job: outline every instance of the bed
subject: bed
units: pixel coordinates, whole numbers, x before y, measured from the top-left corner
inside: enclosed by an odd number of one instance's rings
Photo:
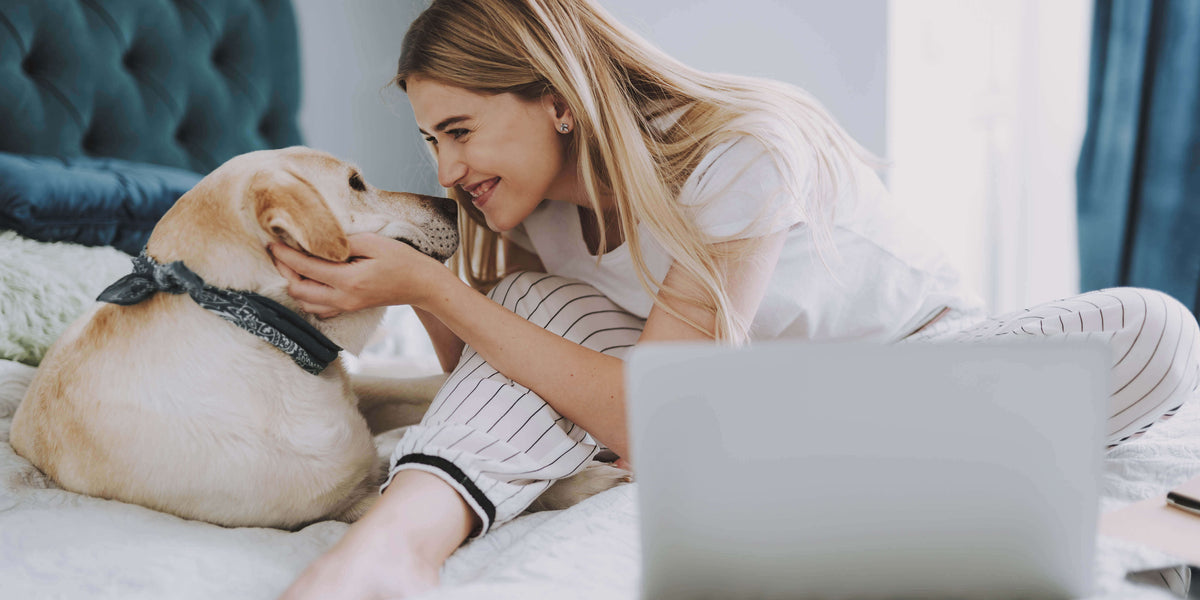
[[[299,101],[299,56],[294,15],[287,0],[0,0],[0,261],[0,599],[53,598],[83,599],[182,598],[268,599],[276,597],[300,571],[344,534],[347,524],[327,520],[294,532],[260,528],[227,528],[182,519],[137,506],[77,495],[57,488],[7,444],[10,420],[46,347],[104,286],[129,270],[129,256],[140,249],[157,217],[202,175],[236,153],[303,143],[296,117]],[[566,510],[525,514],[458,550],[444,567],[442,587],[423,598],[637,598],[640,578],[636,483],[611,489]],[[1200,410],[1192,403],[1139,439],[1110,452],[1106,461],[1102,508],[1108,511],[1156,494],[1200,472]],[[1186,585],[1191,573],[1171,557],[1116,539],[1098,538],[1096,598],[1173,598]],[[400,430],[379,436],[380,453],[389,453]]]

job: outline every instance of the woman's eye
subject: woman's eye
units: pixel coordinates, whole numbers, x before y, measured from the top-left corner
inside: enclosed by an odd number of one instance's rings
[[[460,140],[471,132],[466,129],[458,128],[460,129],[454,129],[446,130],[446,134],[450,136],[455,140]],[[425,136],[425,141],[435,145],[438,143],[434,136]]]

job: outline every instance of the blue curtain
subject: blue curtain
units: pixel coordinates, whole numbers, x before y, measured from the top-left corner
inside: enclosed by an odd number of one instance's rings
[[[1200,0],[1096,0],[1092,35],[1087,127],[1077,171],[1079,235],[1081,262],[1081,287],[1085,291],[1121,284],[1162,290],[1181,301],[1200,317]]]

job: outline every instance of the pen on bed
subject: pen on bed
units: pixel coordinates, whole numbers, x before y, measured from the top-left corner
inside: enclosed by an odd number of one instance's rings
[[[1190,514],[1200,516],[1200,501],[1190,496],[1185,495],[1175,491],[1170,491],[1167,495],[1167,504],[1172,507],[1179,509]]]

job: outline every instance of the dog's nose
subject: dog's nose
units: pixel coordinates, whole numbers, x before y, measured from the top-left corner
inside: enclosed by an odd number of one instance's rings
[[[431,199],[436,210],[447,217],[451,223],[456,223],[458,213],[457,204],[454,200],[447,198],[441,198],[433,197]]]

